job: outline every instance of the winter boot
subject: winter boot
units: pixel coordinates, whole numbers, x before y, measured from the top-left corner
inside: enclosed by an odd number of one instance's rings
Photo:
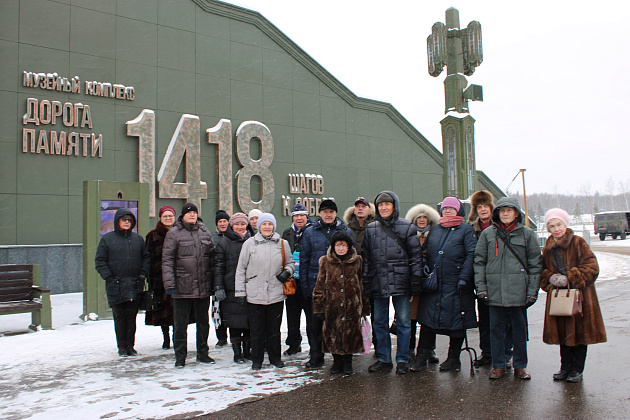
[[[428,362],[432,364],[434,364],[439,363],[439,359],[435,352],[435,349],[432,349],[430,353],[429,352]]]
[[[242,346],[243,358],[248,360],[252,360],[251,352],[250,341],[249,337],[242,339]]]
[[[410,370],[413,372],[419,372],[427,368],[427,361],[431,352],[431,349],[419,349],[416,357],[412,364],[411,363]]]
[[[346,375],[352,375],[353,373],[352,360],[353,356],[352,354],[348,354],[343,356],[343,374]]]
[[[233,359],[235,363],[241,364],[245,361],[242,353],[241,340],[241,339],[231,339],[234,355]]]
[[[161,326],[161,327],[163,334],[164,339],[162,347],[164,350],[170,349],[170,345],[169,326],[167,325],[165,326]]]
[[[451,371],[449,370],[460,371],[461,369],[461,363],[460,358],[461,348],[464,338],[455,338],[451,337],[450,342],[447,360],[442,363],[439,367],[439,371]]]
[[[330,374],[337,374],[341,373],[343,369],[344,357],[344,356],[336,354],[332,354],[334,359],[333,365],[330,370]]]

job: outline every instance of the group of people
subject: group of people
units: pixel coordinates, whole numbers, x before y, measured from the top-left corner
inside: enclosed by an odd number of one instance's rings
[[[352,354],[364,352],[363,318],[371,315],[376,362],[369,367],[369,373],[394,370],[389,309],[393,306],[397,340],[395,359],[396,374],[421,371],[439,360],[435,351],[437,334],[449,336],[447,358],[438,366],[441,371],[461,370],[460,355],[467,329],[479,327],[481,355],[475,361],[477,366],[491,365],[489,379],[501,379],[513,366],[515,377],[529,380],[527,351],[528,332],[527,309],[537,301],[539,288],[548,293],[543,336],[544,343],[560,345],[561,368],[552,378],[572,382],[582,381],[587,345],[607,341],[594,283],[599,272],[596,258],[585,241],[570,230],[570,216],[562,209],[549,209],[544,220],[550,235],[541,252],[536,233],[524,225],[520,207],[516,198],[502,198],[495,204],[491,193],[484,190],[472,194],[470,215],[466,215],[462,201],[455,197],[445,197],[437,211],[424,203],[412,207],[403,219],[397,194],[389,190],[379,193],[372,204],[361,196],[339,218],[337,204],[328,198],[320,203],[317,220],[312,221],[304,204],[297,204],[291,208],[292,225],[279,235],[274,215],[257,211],[229,215],[221,209],[216,214],[217,232],[211,233],[198,216],[195,204],[186,203],[178,217],[170,205],[159,209],[160,220],[144,241],[132,231],[135,221],[132,213],[122,208],[115,215],[115,231],[103,236],[96,255],[96,268],[105,280],[109,303],[113,312],[119,356],[135,356],[134,341],[138,299],[146,280],[161,304],[146,313],[146,324],[162,326],[165,350],[170,347],[169,325],[173,325],[173,343],[176,367],[185,367],[188,323],[196,323],[197,361],[214,364],[208,349],[210,298],[220,303],[220,322],[217,328],[217,346],[226,345],[228,330],[236,364],[251,360],[253,370],[261,370],[266,352],[272,366],[283,367],[282,357],[301,353],[301,313],[305,312],[309,357],[304,367],[315,370],[325,365],[324,353],[333,354],[332,374],[353,374]],[[550,316],[550,292],[558,288],[580,288],[583,298],[583,315],[572,317]],[[285,304],[287,325],[286,350],[282,353],[280,328]],[[285,282],[296,282],[295,294],[285,294]]]

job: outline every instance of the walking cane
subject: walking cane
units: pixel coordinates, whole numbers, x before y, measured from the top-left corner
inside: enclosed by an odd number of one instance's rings
[[[477,359],[477,354],[475,349],[469,346],[468,341],[466,328],[464,327],[464,340],[465,346],[459,351],[467,351],[470,359],[470,372],[471,376],[475,376],[475,369],[474,371],[475,366],[473,361]],[[465,312],[463,302],[463,296],[461,288],[459,291],[460,301],[460,310],[462,321],[462,325],[464,326],[465,320]],[[474,353],[474,358],[473,356]]]

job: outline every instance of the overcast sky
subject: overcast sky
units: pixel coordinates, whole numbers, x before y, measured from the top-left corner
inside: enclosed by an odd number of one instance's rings
[[[459,9],[462,29],[473,19],[482,25],[484,61],[468,79],[469,84],[483,85],[484,102],[472,102],[470,108],[471,116],[476,119],[475,129],[477,169],[485,172],[501,189],[505,189],[520,169],[524,167],[527,193],[541,192],[578,193],[585,191],[607,193],[612,179],[617,193],[621,182],[630,184],[628,129],[625,117],[630,100],[628,79],[630,2],[605,0],[580,4],[562,0],[535,0],[524,2],[487,1],[397,0],[389,2],[370,0],[321,0],[314,2],[287,0],[235,0],[229,2],[261,13],[340,81],[358,96],[390,103],[441,151],[440,121],[444,116],[444,72],[436,79],[427,72],[426,39],[434,22],[445,22],[445,10],[451,6]],[[520,176],[509,189],[523,192]]]

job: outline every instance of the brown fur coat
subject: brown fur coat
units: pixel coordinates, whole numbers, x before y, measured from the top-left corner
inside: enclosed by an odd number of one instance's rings
[[[543,333],[543,341],[548,344],[561,344],[569,346],[594,344],[607,341],[606,334],[594,283],[599,273],[599,267],[595,256],[583,238],[574,235],[572,229],[567,229],[566,234],[557,241],[553,236],[549,237],[543,249],[543,269],[541,283],[541,289],[547,292],[547,301]],[[561,254],[565,264],[570,287],[580,289],[583,297],[583,316],[569,317],[557,317],[549,315],[549,308],[551,297],[550,291],[558,289],[548,281],[552,275],[560,272],[553,262],[551,249],[557,244],[561,249]]]
[[[332,251],[331,246],[325,255],[319,259],[319,272],[316,285],[313,294],[313,314],[325,313],[323,329],[323,351],[339,355],[363,352],[363,341],[361,333],[361,316],[367,316],[370,312],[370,306],[369,299],[364,294],[362,278],[362,258],[357,255],[355,248],[350,248],[348,258],[342,262]]]

